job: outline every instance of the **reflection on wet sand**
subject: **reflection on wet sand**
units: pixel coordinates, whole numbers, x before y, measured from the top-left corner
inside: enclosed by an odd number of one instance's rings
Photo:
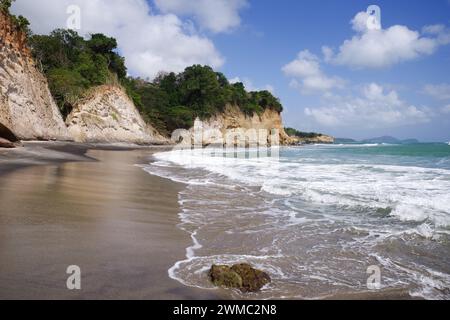
[[[185,254],[184,249],[190,240],[186,234],[176,228],[178,217],[177,192],[183,187],[172,182],[146,174],[134,164],[146,162],[150,154],[149,150],[127,151],[112,151],[90,150],[87,155],[99,160],[98,162],[77,162],[22,168],[0,176],[0,299],[29,298],[45,299],[62,298],[158,299],[213,298],[212,293],[184,287],[168,277],[167,270]],[[82,272],[82,291],[69,291],[66,287],[68,265],[78,265]]]

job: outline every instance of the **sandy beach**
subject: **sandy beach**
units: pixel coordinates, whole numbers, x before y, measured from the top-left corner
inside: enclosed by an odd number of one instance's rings
[[[0,299],[217,299],[216,291],[198,290],[186,287],[169,278],[167,271],[175,262],[185,257],[185,248],[190,244],[190,237],[175,226],[179,223],[177,195],[183,186],[164,179],[146,174],[135,164],[148,163],[151,154],[160,148],[98,147],[59,143],[27,143],[24,148],[10,151],[0,150]],[[82,274],[82,290],[69,291],[66,287],[66,268],[71,265],[80,266]]]

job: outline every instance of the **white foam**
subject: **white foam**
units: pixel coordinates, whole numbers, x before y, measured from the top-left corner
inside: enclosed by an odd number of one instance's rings
[[[438,233],[449,234],[446,230],[450,223],[450,170],[411,166],[372,164],[368,162],[355,164],[344,163],[337,157],[331,165],[311,156],[297,159],[289,158],[267,158],[252,159],[212,156],[210,150],[187,150],[161,153],[154,155],[157,161],[144,168],[147,172],[187,184],[187,189],[180,194],[180,204],[184,210],[180,213],[181,227],[191,235],[192,243],[186,250],[186,259],[177,262],[167,271],[170,277],[185,285],[207,289],[214,289],[204,276],[212,264],[231,264],[247,261],[262,269],[267,270],[279,280],[286,280],[292,284],[298,276],[298,269],[305,264],[310,263],[305,271],[311,279],[327,279],[329,285],[352,288],[353,284],[344,276],[333,276],[332,272],[339,272],[340,267],[327,264],[327,270],[315,271],[316,263],[325,263],[321,259],[340,260],[334,256],[320,257],[326,250],[344,250],[352,255],[356,250],[364,261],[372,248],[398,238],[435,240],[439,238]],[[295,243],[297,236],[305,231],[317,238],[333,233],[350,240],[315,244],[304,253],[316,258],[308,261],[294,261],[291,269],[286,270],[280,266],[293,257],[283,251],[290,242]],[[235,234],[245,239],[258,239],[260,233],[273,236],[273,243],[264,243],[255,255],[235,254],[215,254],[214,245],[222,247],[221,239],[233,238]],[[450,282],[446,277],[424,275],[417,271],[407,271],[389,262],[382,262],[394,272],[414,274],[413,281],[424,284],[410,294],[429,298],[436,295],[435,288],[444,286]],[[221,236],[211,242],[200,243],[200,239],[211,239],[211,232],[208,227],[217,223],[227,227]],[[247,215],[267,221],[261,226],[247,225],[247,230],[235,222]],[[411,283],[400,277],[388,279],[388,286],[403,285]],[[247,194],[245,206],[232,200],[243,190]],[[203,197],[198,192],[212,189],[220,196],[216,198],[212,192]],[[369,217],[366,212],[381,212],[379,216]],[[381,220],[390,214],[388,225]],[[280,288],[271,287],[266,289],[275,292]],[[282,289],[276,297],[285,296]],[[317,148],[333,148],[333,146],[320,146]],[[314,205],[313,209],[304,207],[309,204]],[[261,202],[248,203],[251,199]],[[179,167],[199,170],[184,170]],[[355,259],[356,264],[362,260]],[[357,148],[366,146],[351,146]]]
[[[296,195],[308,201],[328,205],[346,207],[363,207],[387,209],[392,209],[392,215],[403,221],[412,221],[423,222],[428,219],[437,226],[450,227],[450,170],[405,166],[383,165],[339,164],[320,164],[296,163],[270,158],[252,159],[211,157],[209,153],[201,150],[163,152],[156,155],[162,166],[172,163],[186,167],[207,170],[214,173],[249,185],[258,186],[264,191],[275,195],[284,196]],[[191,180],[182,182],[194,184],[207,182]]]

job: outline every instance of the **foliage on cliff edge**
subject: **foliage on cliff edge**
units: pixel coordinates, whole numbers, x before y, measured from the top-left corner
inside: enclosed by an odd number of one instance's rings
[[[211,67],[198,65],[194,65],[177,74],[173,73],[162,73],[153,81],[147,81],[137,78],[128,77],[124,58],[117,53],[117,40],[101,34],[93,34],[87,39],[82,37],[72,30],[57,29],[49,35],[34,35],[29,37],[29,43],[34,57],[38,66],[47,76],[50,89],[64,117],[68,115],[74,106],[91,87],[106,84],[118,84],[125,88],[128,95],[133,101],[147,122],[152,124],[162,134],[169,135],[175,129],[192,127],[194,122],[195,118],[207,119],[224,110],[225,106],[229,104],[239,106],[242,111],[248,115],[260,114],[269,108],[278,112],[283,110],[281,103],[269,91],[247,92],[242,83],[230,83],[223,73],[213,71]]]

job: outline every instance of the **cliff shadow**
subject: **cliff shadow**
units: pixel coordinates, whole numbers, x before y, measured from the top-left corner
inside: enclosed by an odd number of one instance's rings
[[[0,138],[3,138],[12,142],[18,142],[19,140],[11,130],[7,127],[1,123],[0,124]]]

